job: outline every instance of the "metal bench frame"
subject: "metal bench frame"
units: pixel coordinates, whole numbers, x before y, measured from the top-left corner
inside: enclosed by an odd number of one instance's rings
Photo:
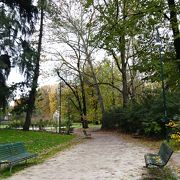
[[[0,167],[3,164],[8,164],[8,165],[10,168],[10,174],[12,171],[12,167],[17,164],[23,161],[27,162],[28,159],[33,158],[37,156],[37,154],[31,153],[26,151],[24,144],[25,143],[19,142],[15,143],[12,143],[0,144]]]
[[[163,143],[162,143],[160,147],[160,149],[158,153],[156,154],[151,154],[149,153],[144,155],[145,159],[146,167],[154,167],[154,166],[162,168],[163,167],[167,164],[170,158],[173,153],[173,151],[167,144]]]

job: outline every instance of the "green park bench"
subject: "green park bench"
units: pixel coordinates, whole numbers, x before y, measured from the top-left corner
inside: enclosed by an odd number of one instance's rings
[[[167,144],[163,143],[162,143],[160,147],[160,149],[158,153],[156,154],[151,154],[149,153],[144,155],[145,159],[146,167],[152,167],[154,166],[162,168],[163,167],[167,164],[173,152],[173,151]]]
[[[10,174],[12,170],[12,168],[13,166],[23,161],[26,161],[26,163],[28,159],[32,158],[37,156],[37,154],[27,152],[25,148],[24,143],[20,142],[16,142],[18,143],[12,143],[0,144],[0,167],[3,164],[7,164],[10,168]]]

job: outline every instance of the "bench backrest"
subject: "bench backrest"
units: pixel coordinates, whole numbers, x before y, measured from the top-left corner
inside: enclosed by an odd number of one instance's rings
[[[162,161],[163,159],[164,165],[166,165],[170,158],[173,152],[173,151],[167,144],[163,143],[162,143],[158,154],[161,158]]]
[[[19,155],[17,154],[25,153],[26,151],[24,145],[24,143],[20,142],[16,142],[18,143],[12,143],[0,144],[0,160],[6,160],[6,159],[11,157],[12,156]]]
[[[0,144],[0,160],[4,160],[10,157],[11,156],[11,152],[10,148],[11,144]]]
[[[27,152],[26,151],[24,145],[24,143],[20,142],[16,142],[18,143],[12,143],[11,150],[11,154],[13,155],[17,155],[23,153]]]

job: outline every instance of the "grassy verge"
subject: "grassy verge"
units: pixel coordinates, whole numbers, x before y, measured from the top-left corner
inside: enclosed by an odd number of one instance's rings
[[[168,167],[164,167],[163,169],[155,168],[149,168],[147,174],[141,179],[144,180],[178,180],[176,176],[172,173],[172,170]]]
[[[176,142],[176,141],[172,139],[171,138],[169,142],[166,142],[165,140],[161,139],[149,138],[142,136],[137,137],[133,137],[133,135],[131,134],[121,133],[121,132],[119,133],[121,137],[126,140],[134,143],[139,143],[137,144],[143,145],[149,148],[151,148],[157,150],[158,150],[162,142],[165,141],[173,150],[175,152],[179,152],[180,150],[180,142]]]
[[[147,177],[141,178],[144,180],[150,180],[154,179],[154,180],[158,179],[169,180],[174,180],[178,179],[175,177],[180,174],[180,170],[178,166],[172,165],[174,166],[170,168],[167,166],[165,167],[161,170],[157,168],[149,169],[148,168],[148,173]],[[158,152],[160,146],[163,141],[162,139],[156,139],[143,137],[135,138],[130,134],[120,133],[120,137],[129,142],[140,145],[140,146],[147,147],[155,152]],[[179,143],[172,140],[171,139],[168,143],[170,147],[175,151],[173,152],[180,152],[180,145]]]
[[[26,148],[29,152],[38,153],[38,158],[29,160],[27,166],[23,163],[21,163],[13,167],[13,169],[12,174],[18,171],[23,169],[28,166],[43,162],[44,160],[60,151],[70,147],[71,146],[79,142],[76,137],[75,135],[62,135],[45,132],[37,132],[31,131],[25,132],[21,130],[0,130],[0,143],[17,142],[24,142],[26,147]],[[0,175],[0,179],[10,176],[9,169],[10,168],[4,168],[3,170],[2,168]]]

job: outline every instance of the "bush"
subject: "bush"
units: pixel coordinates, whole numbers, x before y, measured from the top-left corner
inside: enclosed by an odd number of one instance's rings
[[[9,127],[10,128],[22,128],[24,124],[24,121],[22,120],[14,120],[10,122]]]
[[[65,119],[65,120],[61,122],[61,126],[64,126],[65,128],[66,133],[69,134],[70,134],[70,132],[72,129],[72,120],[68,119]]]
[[[162,122],[164,109],[163,108],[163,104],[162,97],[160,91],[156,90],[157,91],[149,91],[145,92],[140,102],[132,104],[125,108],[119,107],[110,110],[110,111],[106,112],[104,122],[105,128],[110,129],[118,128],[122,130],[123,131],[133,133],[137,132],[137,131],[144,135],[149,136],[154,136],[161,137],[165,135],[165,124]],[[168,93],[167,96],[168,113],[168,117],[171,118],[176,114],[180,114],[180,93]]]

